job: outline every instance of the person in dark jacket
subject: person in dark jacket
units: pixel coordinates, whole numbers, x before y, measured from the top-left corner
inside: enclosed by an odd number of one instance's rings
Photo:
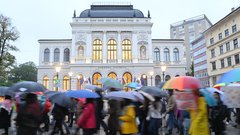
[[[35,135],[42,121],[42,110],[40,104],[37,99],[37,95],[36,95],[32,93],[28,93],[26,96],[25,101],[25,103],[21,104],[19,108],[19,111],[16,118],[16,123],[18,127],[17,131],[17,135]]]
[[[53,109],[52,112],[53,117],[55,120],[56,121],[54,127],[53,132],[52,130],[51,135],[55,135],[54,134],[59,132],[60,130],[60,134],[63,135],[64,135],[64,133],[63,128],[62,128],[65,117],[68,113],[68,109],[65,107],[61,106],[57,104],[55,104]]]
[[[5,98],[4,103],[3,101],[2,106],[0,103],[0,130],[2,127],[5,131],[4,135],[8,135],[8,130],[10,126],[11,128],[11,121],[12,109],[12,105],[11,96],[6,95]]]
[[[227,114],[227,108],[223,103],[220,98],[220,95],[217,91],[216,93],[215,91],[214,96],[217,101],[217,106],[213,106],[211,112],[211,127],[213,131],[214,133],[215,131],[215,135],[224,135],[224,133],[223,133],[225,129],[224,119],[226,118]]]

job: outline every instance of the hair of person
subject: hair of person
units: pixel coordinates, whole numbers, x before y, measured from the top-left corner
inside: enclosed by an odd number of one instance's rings
[[[7,99],[11,100],[13,98],[9,95],[5,95],[5,99]]]
[[[33,103],[37,101],[37,95],[32,93],[28,93],[25,98],[26,103],[29,104]]]

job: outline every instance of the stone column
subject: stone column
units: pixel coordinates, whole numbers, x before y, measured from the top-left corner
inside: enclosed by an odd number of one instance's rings
[[[106,31],[103,31],[103,48],[102,53],[103,63],[106,63],[107,61],[107,46],[106,35]]]
[[[86,56],[84,56],[86,59],[86,63],[92,63],[92,41],[93,43],[92,39],[92,35],[91,34],[93,33],[89,32],[85,33],[87,34],[86,45],[84,49],[87,51],[84,51],[84,55]]]
[[[148,34],[148,50],[147,48],[148,52],[148,55],[149,63],[153,63],[153,54],[152,56],[153,52],[152,47],[152,42],[151,31],[149,31]]]
[[[72,32],[72,39],[71,50],[70,55],[71,55],[70,59],[71,57],[70,61],[71,63],[75,63],[76,50],[75,49],[75,40],[76,42],[75,37],[76,37],[74,32],[73,34]]]
[[[122,44],[121,37],[121,33],[122,32],[118,31],[118,35],[117,44],[117,55],[118,63],[122,63]]]
[[[137,41],[137,32],[134,32],[133,30],[132,35],[132,62],[134,63],[138,63],[138,57],[139,51]]]

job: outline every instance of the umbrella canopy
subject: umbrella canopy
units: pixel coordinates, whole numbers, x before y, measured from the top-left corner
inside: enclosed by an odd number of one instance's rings
[[[136,91],[130,91],[129,93],[133,94],[138,101],[143,103],[144,102],[144,98],[143,95]]]
[[[28,81],[22,81],[24,82],[19,82],[10,87],[9,90],[13,92],[42,92],[46,91],[46,88],[41,84],[36,82]]]
[[[148,99],[153,102],[154,100],[155,102],[155,98],[151,95],[143,91],[138,91],[138,92]]]
[[[54,93],[48,94],[48,97],[52,103],[55,103],[61,106],[66,107],[70,107],[70,106],[72,103],[70,99],[71,98],[65,95],[67,94],[60,92],[56,92]]]
[[[134,93],[122,91],[113,91],[115,92],[110,92],[104,96],[105,98],[119,100],[125,99],[129,99],[135,101],[137,101],[137,98],[132,94]]]
[[[234,69],[223,74],[217,82],[217,84],[222,83],[229,83],[236,82],[240,82],[240,68],[236,68],[238,69]]]
[[[125,85],[125,87],[132,88],[136,89],[141,87],[143,86],[136,82],[130,82],[132,83],[127,83],[129,84]]]
[[[95,85],[87,84],[87,86],[86,84],[84,88],[86,89],[98,91],[102,91],[102,89]]]
[[[66,94],[68,97],[79,98],[99,98],[100,97],[97,93],[86,90],[74,90],[66,92]]]
[[[200,89],[201,94],[203,95],[206,102],[209,106],[216,106],[217,104],[217,102],[212,93],[210,92],[206,89]]]
[[[102,78],[99,80],[98,81],[104,85],[106,87],[110,88],[123,89],[123,86],[120,81],[110,78]]]
[[[163,89],[163,85],[164,86],[166,82],[161,82],[158,87],[161,89]]]
[[[9,90],[9,87],[1,86],[0,87],[0,96],[3,96],[8,95],[12,97],[14,97],[14,93]]]
[[[201,83],[197,78],[190,76],[179,76],[181,77],[176,77],[171,79],[166,82],[163,88],[166,89],[176,89],[180,90],[189,89],[197,89],[202,88]]]
[[[152,86],[145,86],[140,89],[140,90],[150,94],[153,96],[160,97],[164,97],[168,96],[167,92],[160,89],[160,88]]]

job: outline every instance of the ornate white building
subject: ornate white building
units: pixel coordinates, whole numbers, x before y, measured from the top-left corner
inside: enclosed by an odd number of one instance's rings
[[[121,80],[124,84],[133,81],[138,81],[144,85],[157,85],[162,81],[164,75],[164,80],[180,75],[185,75],[186,71],[186,59],[183,59],[184,47],[184,40],[180,39],[152,39],[151,35],[152,31],[152,22],[149,14],[146,18],[140,10],[134,9],[132,5],[99,5],[95,4],[89,9],[83,10],[78,17],[74,11],[73,19],[70,24],[72,29],[72,39],[40,39],[39,41],[40,47],[38,73],[38,82],[42,83],[49,89],[67,90],[70,89],[81,89],[86,82],[98,85],[100,85],[97,80],[103,77],[111,77]],[[61,70],[57,72],[55,69],[60,66]],[[161,71],[162,67],[166,67],[166,71]],[[70,71],[72,74],[68,75]]]

